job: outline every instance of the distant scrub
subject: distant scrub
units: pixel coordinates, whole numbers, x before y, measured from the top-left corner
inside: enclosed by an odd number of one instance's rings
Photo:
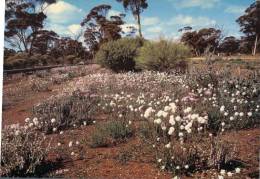
[[[134,59],[137,55],[138,49],[142,46],[143,40],[137,38],[133,39],[129,38],[123,38],[115,41],[111,41],[106,43],[101,46],[95,57],[95,61],[103,66],[111,69],[116,72],[126,71],[130,71],[135,69],[135,63]]]
[[[182,44],[167,40],[161,39],[160,41],[156,42],[152,42],[150,41],[145,43],[143,47],[142,47],[138,56],[136,59],[137,64],[138,68],[150,70],[162,71],[166,71],[172,69],[180,70],[182,71],[186,69],[187,67],[186,58],[189,57],[190,53],[190,49],[186,46]]]

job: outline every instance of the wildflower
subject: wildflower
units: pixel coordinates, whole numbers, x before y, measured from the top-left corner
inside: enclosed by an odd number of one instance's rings
[[[85,122],[84,120],[83,125],[86,126],[87,124],[86,120]]]
[[[185,165],[184,168],[187,169],[189,168],[189,165]]]
[[[164,132],[166,129],[166,127],[165,123],[163,123],[162,122],[161,127]]]
[[[161,159],[156,160],[158,161],[159,164],[162,160],[163,159]]]
[[[30,120],[30,118],[26,118],[25,121],[27,124]]]
[[[221,175],[225,175],[225,173],[226,171],[222,169],[221,169],[220,173]]]
[[[56,121],[55,117],[54,119],[53,117],[51,120],[51,123],[55,123]]]
[[[174,119],[178,122],[182,119],[180,118],[182,117],[178,116]]]
[[[164,164],[162,167],[161,165],[161,169],[164,170],[165,168]]]
[[[181,132],[180,131],[178,135],[180,136],[178,137],[183,137],[184,134]]]
[[[94,124],[97,122],[94,120],[93,123]]]
[[[76,145],[79,145],[79,141],[76,141]]]
[[[224,177],[220,175],[219,174],[218,179],[224,179]]]
[[[174,127],[170,127],[168,133],[168,135],[172,135],[175,129]]]
[[[226,112],[225,111],[224,116],[228,116],[228,112]]]
[[[241,111],[239,114],[240,117],[243,117],[244,115],[243,111],[242,113]]]
[[[15,134],[17,137],[20,133],[20,131],[18,130],[17,131],[16,129]]]
[[[171,115],[169,121],[169,122],[171,125],[175,125],[175,122],[174,117],[175,116]]]
[[[230,121],[233,121],[234,119],[234,117],[232,115],[230,118]]]
[[[69,143],[69,147],[72,147],[73,143],[71,140]]]
[[[157,124],[161,124],[161,122],[162,122],[160,118],[158,118],[154,120],[154,123]]]
[[[171,147],[171,143],[169,141],[169,143],[164,146],[169,149]]]
[[[145,119],[146,118],[149,118],[150,117],[152,112],[153,112],[153,108],[152,107],[148,107],[150,108],[147,108],[144,114]]]
[[[29,123],[29,127],[32,127],[34,124],[33,123]]]
[[[119,118],[122,118],[122,114],[119,114]]]
[[[247,114],[250,118],[252,116],[252,112],[248,112]]]
[[[176,166],[176,169],[179,170],[180,168],[180,166]]]
[[[132,123],[131,119],[130,121],[129,119],[129,125],[133,124]]]
[[[57,128],[53,128],[53,132],[56,132],[57,130]]]
[[[76,154],[73,152],[71,152],[72,157],[74,155]]]
[[[186,107],[188,108],[184,109],[184,113],[188,113],[192,111],[192,108],[190,107]]]
[[[59,146],[61,146],[61,143],[56,144]]]
[[[231,172],[227,172],[227,176],[230,177],[234,174]]]
[[[241,169],[240,168],[236,168],[235,171],[236,173],[240,173],[241,171]]]
[[[224,112],[225,108],[226,107],[222,105],[220,108],[220,112]]]
[[[60,130],[60,134],[63,134],[65,132],[61,131]]]

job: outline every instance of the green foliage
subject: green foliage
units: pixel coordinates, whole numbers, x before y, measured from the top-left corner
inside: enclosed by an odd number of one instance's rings
[[[94,147],[103,147],[114,144],[115,143],[121,142],[125,140],[131,136],[133,132],[131,127],[127,126],[128,125],[124,122],[120,121],[111,121],[97,126],[94,132],[91,137],[91,146]]]
[[[173,42],[168,40],[161,39],[160,41],[156,42],[149,42],[145,43],[143,47],[141,49],[138,58],[136,59],[137,65],[139,68],[144,69],[160,71],[163,71],[173,69],[182,70],[186,68],[187,66],[187,62],[186,64],[185,59],[189,56],[190,52],[189,48],[182,44]]]
[[[135,63],[134,58],[136,57],[138,49],[142,46],[142,40],[137,38],[135,39],[127,38],[123,38],[115,41],[111,41],[106,43],[101,46],[95,57],[95,61],[105,67],[107,67],[117,72],[134,70],[135,68]]]
[[[73,127],[79,125],[85,124],[89,124],[93,120],[91,118],[95,111],[97,107],[98,99],[94,94],[90,92],[86,94],[79,91],[75,91],[72,95],[56,98],[52,98],[36,106],[34,106],[33,111],[34,116],[38,117],[40,121],[38,128],[46,133],[49,133]],[[51,119],[55,119],[55,122],[51,122]]]

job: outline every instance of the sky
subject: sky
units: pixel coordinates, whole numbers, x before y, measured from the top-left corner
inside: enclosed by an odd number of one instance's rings
[[[214,27],[223,30],[223,34],[226,36],[232,35],[238,37],[242,35],[239,31],[239,25],[235,22],[238,17],[242,15],[247,7],[255,1],[253,0],[148,0],[148,8],[144,10],[141,16],[142,31],[145,38],[148,39],[156,39],[162,36],[173,39],[177,39],[182,35],[178,30],[185,26],[190,26],[194,29],[199,29],[205,27]],[[58,0],[57,4],[50,5],[46,11],[48,17],[45,26],[46,29],[53,30],[62,36],[72,36],[80,30],[80,23],[93,7],[102,4],[108,4],[113,6],[108,15],[115,15],[121,13],[126,13],[126,16],[124,20],[126,24],[121,28],[125,31],[127,31],[127,26],[130,25],[136,26],[136,22],[131,13],[132,12],[125,12],[121,4],[114,0]]]

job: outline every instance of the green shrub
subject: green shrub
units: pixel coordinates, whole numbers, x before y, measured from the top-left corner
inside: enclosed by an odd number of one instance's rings
[[[127,38],[123,38],[118,40],[108,42],[102,45],[99,50],[95,56],[95,61],[105,67],[112,69],[112,70],[117,72],[124,71],[130,71],[135,69],[135,63],[134,58],[136,57],[138,49],[140,48],[142,44],[142,40],[138,39]]]
[[[48,151],[50,150],[50,146],[43,146],[46,144],[45,137],[43,134],[36,130],[32,127],[21,127],[12,125],[7,127],[2,131],[1,166],[1,170],[0,172],[1,176],[16,177],[39,176],[41,171],[38,171],[40,167],[44,166],[45,160],[47,156]]]
[[[182,44],[173,42],[171,41],[161,39],[160,41],[156,42],[146,42],[142,48],[141,49],[138,57],[136,58],[137,66],[142,69],[161,71],[163,71],[173,69],[184,71],[187,67],[187,64],[185,60],[189,56],[190,52],[189,48]]]
[[[46,133],[50,133],[66,129],[84,124],[84,125],[88,124],[92,122],[92,118],[94,114],[97,107],[98,101],[98,97],[94,93],[90,92],[86,92],[84,93],[80,91],[75,91],[72,95],[64,96],[60,97],[52,98],[40,104],[33,107],[33,114],[39,119],[39,123],[38,128]]]
[[[119,121],[111,121],[97,126],[91,137],[91,146],[94,147],[104,147],[110,145],[112,145],[116,143],[121,142],[125,140],[132,135],[133,132],[131,127],[128,126],[125,122]]]

